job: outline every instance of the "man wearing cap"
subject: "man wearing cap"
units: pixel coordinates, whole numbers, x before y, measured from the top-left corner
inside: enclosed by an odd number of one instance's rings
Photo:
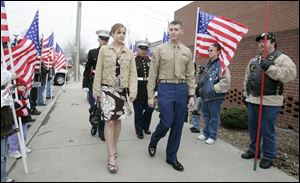
[[[151,132],[149,129],[153,111],[153,108],[150,108],[147,102],[148,98],[147,91],[148,76],[149,72],[150,60],[147,55],[147,48],[148,50],[150,43],[145,40],[141,40],[136,42],[137,51],[137,55],[135,59],[138,77],[138,91],[136,100],[133,102],[135,114],[135,118],[134,120],[135,124],[135,128],[137,136],[139,139],[143,139],[143,131],[150,136]]]
[[[89,112],[91,113],[94,109],[95,104],[95,100],[93,96],[93,89],[92,89],[94,78],[97,61],[99,51],[102,45],[107,45],[109,40],[109,31],[103,30],[99,30],[95,32],[98,36],[99,47],[88,51],[88,58],[83,75],[83,89],[87,91],[89,96],[89,101],[90,107]],[[101,140],[104,141],[104,123],[99,123],[98,130],[98,134]]]
[[[258,43],[259,53],[258,55],[251,59],[246,71],[243,87],[244,89],[244,96],[247,103],[248,101],[248,125],[250,136],[250,141],[249,150],[240,156],[244,159],[250,159],[255,157],[258,116],[259,116],[260,93],[261,89],[262,71],[264,71],[264,88],[261,126],[262,148],[259,147],[258,151],[259,153],[258,157],[260,157],[260,153],[261,151],[263,156],[260,162],[260,167],[264,169],[270,168],[272,165],[276,155],[276,138],[275,125],[277,116],[283,104],[283,84],[290,83],[296,79],[296,67],[290,57],[280,51],[277,50],[277,41],[275,35],[269,32],[267,33],[263,33],[256,38],[256,42]],[[265,48],[266,50],[266,60],[263,56]],[[266,45],[264,43],[266,37]]]
[[[180,39],[183,34],[183,24],[179,21],[172,21],[169,26],[170,41],[163,44],[156,49],[152,55],[148,83],[147,87],[148,91],[148,105],[153,108],[155,103],[154,100],[154,88],[158,82],[158,99],[160,114],[160,121],[152,135],[148,150],[150,156],[154,156],[156,152],[156,148],[159,140],[165,136],[171,128],[169,136],[166,153],[167,157],[166,159],[167,163],[172,165],[175,170],[183,171],[184,167],[177,161],[177,152],[179,148],[186,110],[187,104],[189,108],[194,106],[195,81],[194,72],[195,74],[194,64],[192,60],[192,54],[189,48],[188,48],[180,42]]]

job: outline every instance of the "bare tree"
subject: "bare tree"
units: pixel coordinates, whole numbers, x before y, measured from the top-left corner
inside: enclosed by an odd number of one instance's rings
[[[64,49],[65,55],[67,55],[71,58],[71,62],[70,65],[71,63],[74,69],[75,65],[76,53],[76,48],[75,50],[76,46],[75,41],[70,41],[64,45]],[[82,65],[86,62],[87,56],[87,51],[86,44],[82,43],[81,45],[80,52],[80,64]]]

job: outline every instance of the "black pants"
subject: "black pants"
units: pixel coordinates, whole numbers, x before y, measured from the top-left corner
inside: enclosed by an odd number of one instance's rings
[[[30,94],[29,100],[30,100],[31,109],[32,109],[36,108],[37,104],[37,88],[35,87],[31,89]]]

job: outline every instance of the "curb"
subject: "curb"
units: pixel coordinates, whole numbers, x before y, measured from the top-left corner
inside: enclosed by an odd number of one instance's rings
[[[26,145],[28,145],[37,133],[40,128],[51,112],[54,106],[54,105],[60,96],[64,89],[64,87],[61,87],[57,93],[55,98],[46,106],[44,111],[40,114],[34,123],[33,122],[31,126],[28,130],[27,135]],[[8,158],[7,159],[7,174],[9,174],[12,169],[17,162],[18,159]],[[22,158],[19,159],[22,160]]]

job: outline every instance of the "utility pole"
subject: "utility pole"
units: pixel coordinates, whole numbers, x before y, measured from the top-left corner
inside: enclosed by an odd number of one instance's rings
[[[81,22],[81,10],[82,2],[80,1],[78,1],[77,6],[77,15],[76,32],[76,54],[75,69],[74,82],[75,82],[79,81],[79,77],[80,73],[79,74],[80,68],[79,70],[80,64],[79,66],[80,54],[80,44]]]

